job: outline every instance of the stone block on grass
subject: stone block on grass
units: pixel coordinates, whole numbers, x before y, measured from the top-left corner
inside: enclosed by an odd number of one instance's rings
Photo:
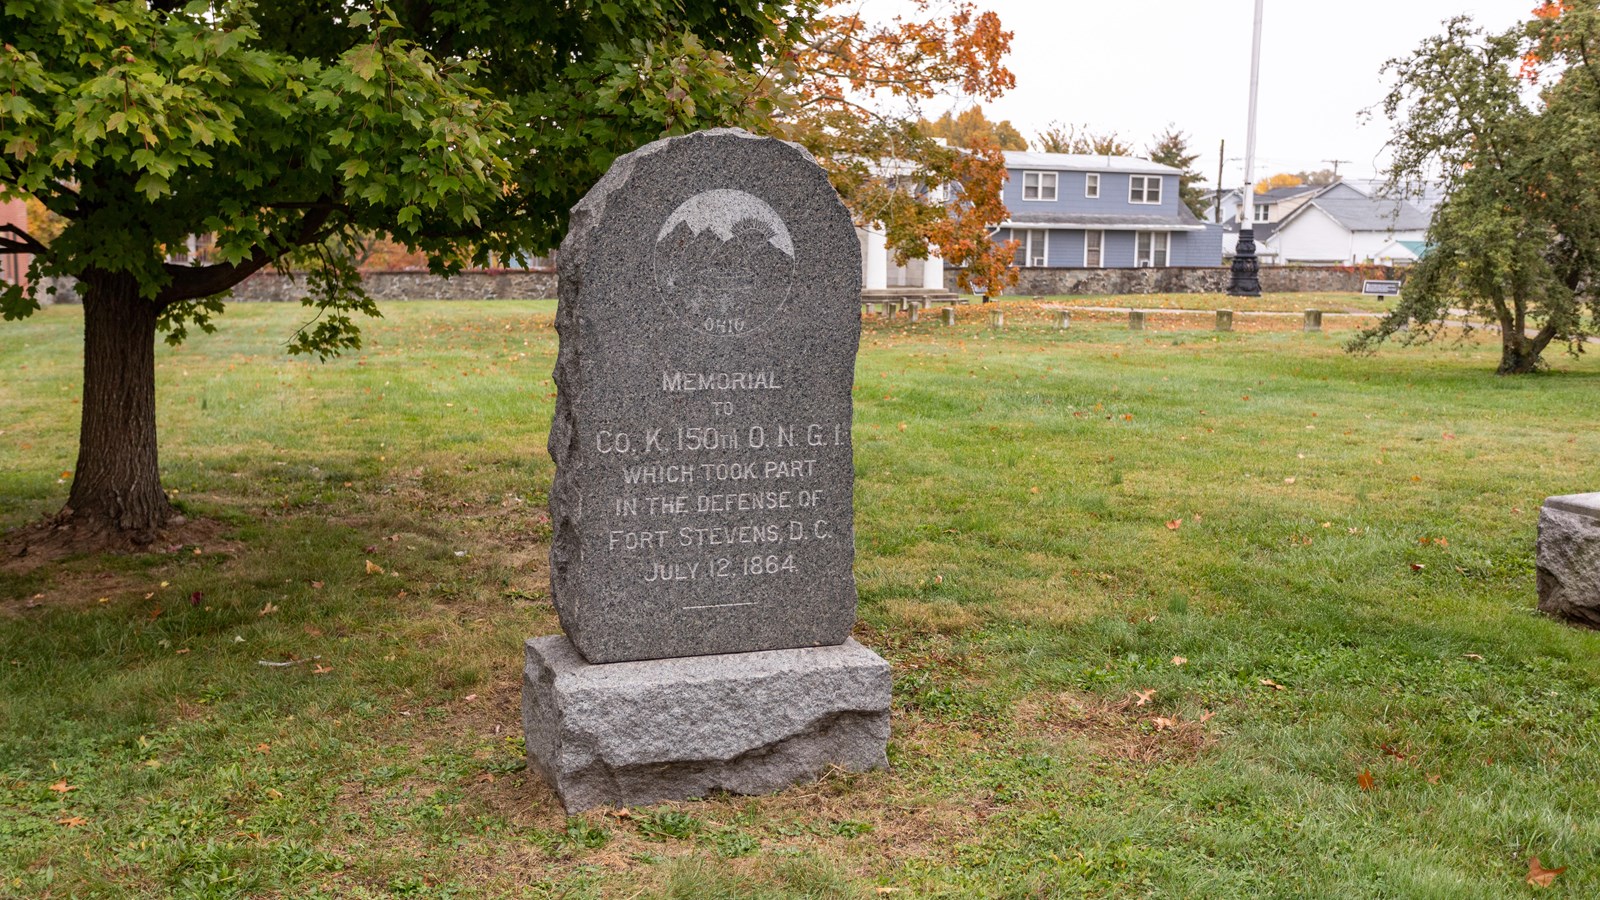
[[[766,794],[817,776],[834,766],[852,773],[887,767],[891,678],[887,662],[852,639],[833,646],[590,665],[564,636],[550,636],[527,640],[523,690],[524,729],[529,763],[556,791],[569,814],[601,806],[639,805],[704,796],[720,791],[738,794]]]
[[[1537,582],[1540,610],[1548,614],[1594,628],[1600,628],[1600,492],[1549,497],[1545,500],[1539,518],[1537,554]]]

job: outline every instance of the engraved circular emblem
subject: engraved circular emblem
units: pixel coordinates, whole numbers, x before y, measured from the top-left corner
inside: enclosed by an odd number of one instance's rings
[[[769,204],[748,192],[731,189],[713,189],[696,194],[676,207],[658,232],[653,259],[655,278],[662,295],[698,331],[715,336],[739,336],[757,331],[779,311],[790,293],[795,267],[795,249],[787,226]]]

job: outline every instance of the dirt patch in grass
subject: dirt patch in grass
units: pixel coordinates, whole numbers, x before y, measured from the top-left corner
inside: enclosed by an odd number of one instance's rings
[[[1160,711],[1147,703],[1141,706],[1139,693],[1115,700],[1074,693],[1059,693],[1055,695],[1026,697],[1013,706],[1014,723],[1021,731],[1081,739],[1102,757],[1144,765],[1196,758],[1217,741],[1207,721],[1186,718],[1178,712]]]
[[[0,535],[0,575],[23,577],[33,575],[47,565],[51,568],[41,589],[20,597],[0,597],[0,616],[15,615],[40,607],[67,608],[90,606],[100,598],[130,591],[149,580],[149,573],[136,574],[109,571],[97,566],[95,557],[107,554],[133,554],[176,557],[182,553],[236,554],[242,545],[228,538],[231,526],[209,518],[186,519],[159,532],[156,542],[138,548],[123,538],[81,530],[54,517],[30,523]],[[80,558],[85,564],[80,570],[72,563]]]
[[[83,528],[58,515],[21,526],[0,536],[0,571],[10,574],[27,574],[43,566],[72,557],[108,554],[174,553],[196,547],[217,551],[224,542],[221,537],[229,531],[229,525],[212,519],[179,517],[158,532],[154,540],[147,544],[136,544],[127,535]]]

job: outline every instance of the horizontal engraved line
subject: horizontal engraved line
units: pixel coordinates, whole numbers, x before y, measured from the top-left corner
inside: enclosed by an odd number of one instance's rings
[[[758,605],[754,602],[744,602],[740,603],[714,604],[682,607],[681,610],[685,611],[690,610],[708,609],[749,606]]]

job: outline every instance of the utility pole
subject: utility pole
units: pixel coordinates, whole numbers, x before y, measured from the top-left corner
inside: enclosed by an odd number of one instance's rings
[[[1264,0],[1255,0],[1245,163],[1244,201],[1241,224],[1227,292],[1231,296],[1260,296],[1259,265],[1254,237],[1254,172],[1261,35]]]
[[[1222,190],[1224,175],[1225,151],[1225,138],[1219,142],[1219,157],[1218,178],[1216,182],[1214,213],[1214,223],[1220,224]]]
[[[1334,159],[1325,159],[1321,161],[1331,164],[1333,176],[1336,183],[1339,179],[1339,175],[1338,171],[1340,164],[1352,162],[1348,160]]]

